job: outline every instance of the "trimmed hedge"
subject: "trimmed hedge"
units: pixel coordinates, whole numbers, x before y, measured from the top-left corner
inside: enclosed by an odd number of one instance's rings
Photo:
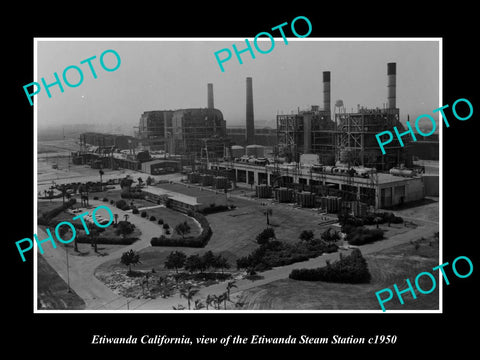
[[[138,240],[138,238],[116,238],[96,237],[94,241],[98,244],[103,244],[108,245],[106,244],[117,245],[130,245],[134,243],[134,242]],[[91,236],[89,235],[82,235],[84,234],[77,236],[77,242],[80,243],[86,243],[91,244],[92,240]]]
[[[121,194],[121,198],[124,199],[145,199],[146,193],[142,191],[122,191]]]
[[[142,218],[146,218],[147,216],[147,212],[146,211],[142,211],[140,215],[141,215]]]
[[[351,254],[347,256],[343,256],[340,253],[340,259],[332,264],[327,263],[327,266],[313,269],[296,269],[292,270],[289,276],[289,279],[311,281],[320,281],[340,283],[349,283],[353,284],[362,283],[370,283],[371,278],[366,261],[363,257],[359,249],[354,249]]]
[[[125,211],[130,209],[130,207],[125,200],[119,199],[121,200],[117,200],[115,204],[117,208],[118,208]]]
[[[347,234],[346,239],[350,245],[361,245],[374,242],[383,239],[384,232],[380,229],[369,229],[362,227],[357,227]]]
[[[287,244],[277,240],[272,240],[263,244],[249,255],[237,259],[237,268],[252,269],[256,271],[262,271],[270,269],[273,267],[287,265],[298,262],[305,261],[313,257],[319,256],[324,253],[337,252],[338,246],[332,243],[329,244],[319,239],[315,239],[308,242],[300,241],[295,244]]]
[[[49,223],[54,217],[58,215],[63,211],[72,206],[76,203],[76,198],[72,198],[60,206],[51,210],[48,212],[42,214],[38,219],[38,224],[43,225],[49,225]]]
[[[193,247],[198,248],[203,247],[207,244],[210,239],[213,232],[207,219],[201,214],[197,212],[189,212],[188,215],[196,219],[200,223],[202,230],[201,234],[197,237],[191,236],[183,238],[168,238],[163,235],[159,237],[153,237],[150,242],[152,246],[170,246],[189,247]]]
[[[230,210],[229,206],[225,205],[213,205],[215,206],[210,206],[205,208],[201,210],[199,210],[200,213],[205,215],[220,212]]]

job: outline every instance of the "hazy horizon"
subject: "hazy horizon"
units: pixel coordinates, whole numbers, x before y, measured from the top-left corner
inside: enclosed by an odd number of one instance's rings
[[[224,63],[225,72],[221,72],[213,53],[223,48],[231,49],[234,42],[240,50],[245,48],[244,38],[233,40],[210,41],[144,40],[133,39],[92,41],[92,39],[74,40],[63,39],[59,40],[37,39],[37,79],[31,80],[39,82],[43,76],[48,84],[54,81],[53,73],[60,75],[67,66],[76,65],[83,70],[84,82],[74,89],[64,85],[64,94],[55,86],[51,88],[52,98],[48,98],[43,88],[35,98],[39,129],[74,124],[94,124],[116,127],[130,135],[144,111],[190,108],[203,108],[207,106],[207,83],[213,83],[215,108],[221,111],[229,127],[245,124],[245,77],[253,77],[254,114],[256,123],[275,122],[276,113],[287,114],[319,105],[323,109],[323,92],[322,71],[331,71],[331,99],[332,113],[336,99],[342,99],[347,111],[356,110],[357,104],[370,108],[382,108],[387,96],[387,62],[397,62],[397,103],[403,123],[409,114],[411,120],[440,106],[439,101],[439,41],[323,41],[319,39],[290,40],[287,46],[281,39],[275,39],[275,47],[268,55],[255,52],[256,58],[252,59],[248,52],[242,54],[243,64],[239,64],[234,54],[229,62]],[[118,52],[121,58],[121,66],[114,72],[104,72],[98,61],[100,54],[109,48]],[[98,78],[93,79],[87,64],[80,65],[80,61],[97,55],[93,62]],[[433,114],[434,118],[438,120],[438,114]]]

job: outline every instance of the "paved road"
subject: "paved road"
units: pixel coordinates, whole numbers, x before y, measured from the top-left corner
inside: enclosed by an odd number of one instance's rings
[[[90,256],[86,257],[74,256],[69,256],[69,273],[71,288],[85,301],[87,310],[127,310],[127,302],[130,310],[172,310],[172,306],[180,304],[186,305],[186,299],[181,299],[178,295],[165,299],[160,298],[154,299],[128,299],[115,293],[94,276],[95,269],[104,262],[114,259],[119,259],[122,253],[130,249],[137,251],[149,246],[151,237],[158,235],[158,225],[138,216],[132,216],[131,212],[115,209],[115,213],[119,213],[119,218],[123,219],[124,214],[130,214],[129,220],[137,226],[142,232],[140,240],[129,246],[123,247],[104,256]],[[237,288],[232,289],[232,294],[236,293],[277,280],[287,278],[293,268],[313,268],[327,265],[325,261],[338,259],[340,253],[331,253],[313,259],[277,268],[259,274],[264,278],[254,281],[242,279],[236,282]],[[364,255],[369,254],[417,239],[430,236],[433,232],[438,231],[438,224],[430,221],[416,220],[418,227],[405,233],[395,235],[385,240],[361,246],[361,250]],[[55,249],[49,248],[50,244],[45,243],[44,257],[57,273],[67,282],[67,276],[66,255],[64,249],[60,246]],[[196,298],[204,299],[209,293],[218,295],[224,292],[227,281],[201,289]],[[47,235],[42,229],[38,228],[39,239],[45,239]],[[104,202],[91,200],[92,210]]]

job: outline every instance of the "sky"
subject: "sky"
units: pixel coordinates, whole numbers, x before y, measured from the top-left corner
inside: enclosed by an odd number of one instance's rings
[[[347,111],[357,108],[357,104],[367,107],[383,107],[387,97],[387,62],[397,62],[397,105],[403,122],[409,113],[411,121],[421,114],[428,113],[442,105],[439,101],[439,44],[437,40],[407,41],[335,41],[318,38],[288,38],[288,45],[281,38],[275,38],[274,49],[269,54],[261,54],[254,49],[255,59],[247,52],[241,54],[243,64],[239,64],[232,49],[234,43],[240,51],[246,47],[244,38],[192,40],[161,39],[157,41],[136,39],[121,40],[107,39],[96,41],[92,39],[37,39],[37,76],[32,80],[40,83],[43,76],[47,84],[54,82],[54,71],[61,78],[64,69],[72,64],[81,67],[84,77],[83,82],[77,87],[68,87],[63,83],[64,93],[56,86],[49,88],[53,97],[49,99],[44,88],[35,97],[38,128],[74,124],[114,124],[121,128],[123,133],[131,134],[143,111],[207,107],[207,83],[213,83],[215,108],[221,110],[228,126],[245,124],[246,88],[246,77],[253,77],[254,121],[274,121],[277,114],[286,114],[318,105],[323,108],[322,71],[331,71],[331,111],[337,99],[342,99]],[[109,49],[115,50],[122,59],[118,70],[107,72],[99,64],[100,54]],[[232,50],[232,58],[223,64],[225,71],[221,71],[213,53],[225,48]],[[88,66],[79,62],[96,55],[92,62],[98,76],[94,79]],[[104,57],[107,67],[115,67],[116,59],[110,52]],[[76,70],[68,70],[68,80],[73,83],[79,80]],[[265,50],[271,46],[270,40],[265,38],[257,44]],[[438,113],[433,116],[438,122]]]

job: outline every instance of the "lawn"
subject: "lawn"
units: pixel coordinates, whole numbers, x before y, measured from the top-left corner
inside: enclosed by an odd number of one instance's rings
[[[412,284],[417,274],[423,271],[430,271],[436,276],[438,284],[438,273],[433,273],[432,268],[438,265],[438,242],[434,237],[417,241],[418,245],[408,243],[365,256],[372,279],[369,284],[346,284],[300,281],[288,279],[280,280],[244,291],[240,294],[239,301],[245,305],[241,309],[248,310],[266,310],[270,309],[281,310],[377,310],[381,309],[374,292],[388,287],[392,289],[395,282],[402,290],[405,286],[405,279],[409,278]],[[386,310],[414,310],[439,309],[439,294],[438,287],[429,295],[417,294],[417,299],[413,300],[410,294],[404,294],[405,305],[401,305],[396,297],[385,305]],[[425,280],[425,284],[419,284],[422,288],[427,289],[432,285],[423,276],[420,280]]]
[[[42,256],[38,255],[37,261],[38,291],[37,298],[38,310],[81,310],[85,308],[85,303],[72,289],[71,292],[67,292],[68,287],[64,280],[58,275]]]

